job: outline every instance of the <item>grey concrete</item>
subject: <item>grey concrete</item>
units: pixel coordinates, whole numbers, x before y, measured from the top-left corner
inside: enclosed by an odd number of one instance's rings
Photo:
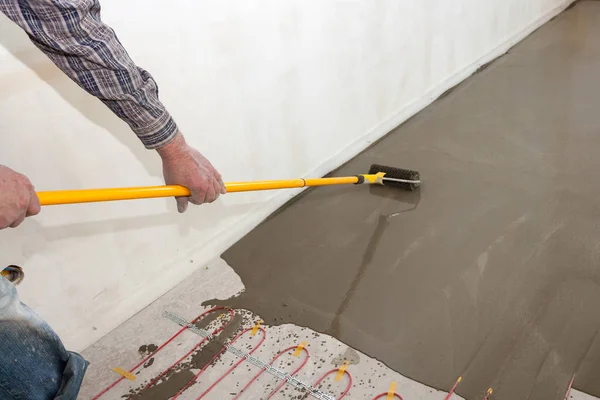
[[[447,391],[459,375],[465,376],[457,391],[468,399],[481,399],[489,386],[494,388],[493,400],[536,399],[563,399],[572,375],[576,374],[575,387],[600,396],[600,341],[596,335],[600,327],[600,178],[600,2],[582,1],[533,34],[505,55],[335,172],[335,176],[365,172],[374,163],[420,170],[424,183],[420,192],[406,193],[383,188],[335,187],[310,190],[287,205],[224,254],[225,259],[241,277],[247,291],[227,304],[252,310],[271,324],[292,323],[330,334],[413,379]]]

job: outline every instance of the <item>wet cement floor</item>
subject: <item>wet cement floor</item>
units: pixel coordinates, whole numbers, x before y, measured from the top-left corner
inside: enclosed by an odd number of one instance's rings
[[[366,172],[373,163],[419,170],[424,182],[419,192],[407,193],[392,188],[334,187],[309,190],[272,216],[224,254],[224,258],[242,278],[247,291],[226,304],[255,311],[271,324],[291,322],[331,334],[407,376],[440,389],[449,390],[459,375],[464,376],[457,392],[468,399],[481,399],[489,386],[494,387],[494,400],[535,399],[563,399],[573,373],[577,372],[574,387],[600,397],[600,337],[600,319],[600,2],[583,1],[544,26],[501,58],[466,81],[334,173],[338,176]]]

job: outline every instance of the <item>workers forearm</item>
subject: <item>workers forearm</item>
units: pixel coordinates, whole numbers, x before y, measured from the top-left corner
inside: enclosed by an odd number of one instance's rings
[[[152,149],[159,148],[174,139],[177,133],[177,125],[158,98],[158,88],[151,75],[133,62],[111,28],[101,21],[99,0],[0,0],[0,10],[21,27],[29,36],[34,44],[40,49],[67,75],[89,93],[98,98],[130,126],[147,148]]]

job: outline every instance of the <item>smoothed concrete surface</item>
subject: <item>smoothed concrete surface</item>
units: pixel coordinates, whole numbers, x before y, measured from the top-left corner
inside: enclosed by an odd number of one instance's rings
[[[600,396],[600,340],[597,334],[600,324],[600,178],[600,23],[600,2],[582,1],[531,35],[506,54],[335,172],[336,177],[364,172],[374,163],[419,170],[424,182],[420,191],[412,193],[377,187],[332,187],[306,191],[223,254],[225,259],[241,277],[247,291],[225,304],[254,311],[271,324],[295,323],[333,336],[410,378],[447,391],[461,374],[464,378],[457,392],[469,399],[481,399],[489,386],[494,388],[493,400],[535,399],[563,399],[572,376],[576,373],[575,387]]]

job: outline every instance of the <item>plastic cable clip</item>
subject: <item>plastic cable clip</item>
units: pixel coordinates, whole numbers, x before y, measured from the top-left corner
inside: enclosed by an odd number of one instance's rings
[[[259,319],[252,329],[251,333],[251,337],[252,336],[256,335],[257,332],[260,327],[260,326],[263,321]]]
[[[304,348],[307,344],[307,342],[305,341],[299,344],[293,354],[294,357],[298,357]]]
[[[349,364],[349,360],[345,360],[344,364],[340,366],[336,375],[335,380],[336,381],[340,381],[345,373],[346,370]]]
[[[112,368],[112,372],[113,371],[118,374],[131,381],[132,381],[136,380],[136,376],[129,372],[124,370],[123,369],[119,367],[114,367],[116,368]]]
[[[392,381],[389,387],[387,395],[386,400],[393,400],[396,393],[395,391],[396,389],[397,383]]]

